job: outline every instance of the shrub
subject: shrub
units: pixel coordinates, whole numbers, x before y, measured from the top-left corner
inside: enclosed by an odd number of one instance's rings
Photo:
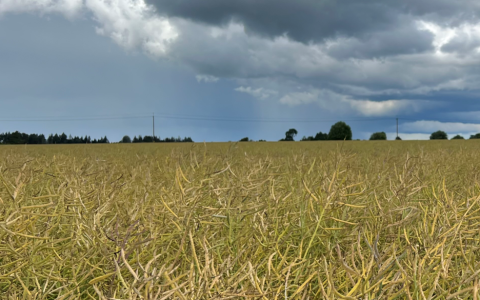
[[[387,140],[387,136],[385,132],[376,132],[371,135],[370,140]]]
[[[448,136],[446,132],[438,130],[440,131],[437,131],[431,134],[430,139],[430,140],[441,139],[448,139]]]
[[[474,135],[471,135],[469,139],[480,139],[480,133],[478,133]]]

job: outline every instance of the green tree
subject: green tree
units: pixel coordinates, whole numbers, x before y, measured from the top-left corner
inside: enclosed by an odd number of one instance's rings
[[[341,121],[339,122],[338,122],[333,125],[332,126],[328,135],[328,139],[331,140],[352,140],[352,132],[350,126],[345,123],[345,122]]]
[[[303,136],[301,140],[302,141],[313,141],[315,140],[313,136],[307,136],[309,137]]]
[[[18,131],[14,131],[16,132],[11,133],[8,143],[11,144],[23,144],[27,142],[27,140],[24,140],[22,134]]]
[[[130,143],[132,142],[131,138],[127,135],[126,135],[122,138],[121,142],[124,143]]]
[[[398,136],[394,139],[397,140],[402,140],[401,137]]]
[[[326,133],[319,132],[315,135],[314,140],[328,140],[328,134]]]
[[[478,133],[474,135],[471,135],[469,139],[480,139],[480,133]]]
[[[433,132],[430,137],[430,140],[441,139],[448,139],[448,134],[443,131],[439,131],[441,130],[434,132]]]
[[[44,135],[45,134],[40,134],[38,137],[37,141],[39,141],[36,143],[41,144],[46,144],[46,139]]]
[[[249,140],[249,138],[247,137],[245,137],[241,139],[240,138],[240,142],[248,142]]]
[[[63,132],[60,136],[60,143],[63,144],[67,143],[67,135],[64,133]]]
[[[283,140],[288,141],[294,141],[294,137],[298,134],[298,131],[296,129],[292,128],[288,130],[285,134],[285,139]]]
[[[154,142],[153,141],[153,137],[151,136],[144,136],[143,141],[143,142],[148,143]]]
[[[457,139],[464,139],[464,137],[460,135],[457,135],[453,137],[452,140]]]
[[[385,132],[376,132],[371,135],[370,140],[387,140],[387,136]]]

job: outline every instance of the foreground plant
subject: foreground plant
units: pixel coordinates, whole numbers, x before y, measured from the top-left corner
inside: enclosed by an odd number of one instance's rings
[[[379,143],[375,142],[338,143],[261,143],[173,145],[135,145],[31,147],[1,147],[0,152],[0,292],[7,299],[463,299],[478,299],[479,258],[480,190],[477,176],[480,159],[475,141],[465,141],[454,145],[432,142]]]

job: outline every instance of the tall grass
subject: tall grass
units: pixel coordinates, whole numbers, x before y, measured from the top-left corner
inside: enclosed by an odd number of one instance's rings
[[[372,142],[234,143],[175,145],[147,145],[0,146],[0,294],[2,299],[464,299],[478,299],[480,271],[480,188],[479,183],[480,143],[474,141],[434,142]]]

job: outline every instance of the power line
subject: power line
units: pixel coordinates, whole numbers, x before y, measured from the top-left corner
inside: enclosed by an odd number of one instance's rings
[[[124,119],[134,119],[145,118],[148,116],[123,116],[121,117],[92,117],[74,118],[76,117],[69,118],[65,117],[59,118],[50,118],[52,119],[42,118],[31,119],[25,118],[1,118],[0,116],[0,122],[41,122],[74,121],[84,121],[103,120]]]
[[[274,118],[255,118],[235,117],[213,116],[189,115],[185,115],[161,113],[154,113],[154,117],[163,119],[182,120],[220,122],[242,122],[265,123],[319,123],[336,122],[340,120],[347,122],[361,122],[384,121],[398,120],[419,121],[428,121],[451,122],[453,121],[437,120],[430,120],[400,117],[364,117],[327,119],[317,118],[290,118],[292,119],[278,117]],[[35,117],[0,117],[0,122],[59,122],[82,121],[97,121],[110,120],[133,119],[141,119],[152,118],[152,114],[130,114],[128,115],[106,115],[66,117],[51,116]]]
[[[156,114],[157,118],[185,120],[208,121],[233,122],[253,122],[276,123],[290,123],[288,122],[307,123],[335,122],[339,119],[301,119],[271,118],[259,118],[255,119],[251,118],[227,117],[199,116],[173,115],[161,114]],[[18,118],[4,117],[0,117],[0,122],[57,122],[80,121],[95,121],[121,119],[134,119],[151,118],[151,115],[138,115],[136,116],[102,116],[80,117],[42,117],[28,118],[24,117]],[[391,118],[354,118],[350,119],[343,119],[344,121],[353,122],[375,121],[386,120],[391,120]]]

